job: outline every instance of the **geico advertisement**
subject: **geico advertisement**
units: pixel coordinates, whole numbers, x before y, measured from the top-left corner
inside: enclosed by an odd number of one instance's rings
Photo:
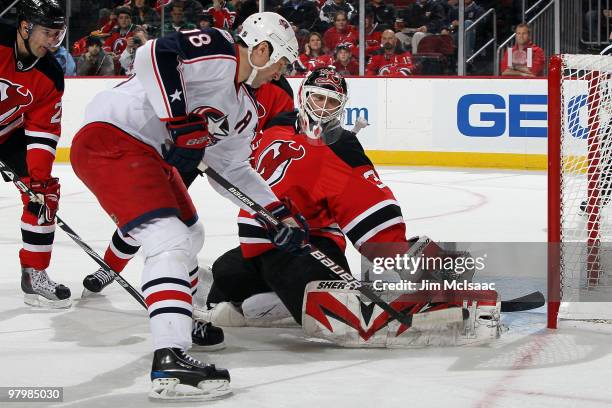
[[[446,80],[433,82],[433,93],[441,96],[433,100],[434,117],[441,115],[444,119],[433,121],[433,137],[436,142],[454,150],[511,153],[545,153],[547,132],[547,80],[485,79],[466,79],[455,82],[453,87]]]

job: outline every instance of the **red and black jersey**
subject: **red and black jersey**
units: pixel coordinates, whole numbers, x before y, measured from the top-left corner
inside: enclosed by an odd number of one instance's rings
[[[292,88],[284,76],[278,80],[274,80],[261,86],[255,90],[255,96],[258,106],[258,120],[257,133],[267,125],[268,121],[283,112],[290,112],[294,111],[294,97]]]
[[[366,75],[393,76],[404,76],[404,74],[409,75],[413,70],[412,54],[407,51],[395,52],[389,55],[387,54],[382,49],[372,55],[366,67]]]
[[[207,13],[213,17],[213,27],[221,29],[230,30],[233,28],[236,17],[236,12],[231,11],[225,7],[218,9],[211,7],[205,11]]]
[[[64,89],[63,70],[50,53],[39,59],[33,58],[29,61],[18,60],[16,56],[16,27],[0,23],[0,144],[4,143],[17,129],[24,128],[27,145],[27,167],[30,176],[36,179],[45,180],[51,177],[51,171],[61,131],[61,100]]]
[[[344,250],[346,236],[358,250],[365,242],[406,242],[405,226],[400,207],[390,189],[381,182],[373,165],[366,155],[354,133],[347,131],[339,141],[331,145],[315,146],[309,143],[306,136],[297,132],[295,126],[297,118],[296,112],[280,114],[270,121],[253,153],[254,168],[270,186],[277,197],[290,197],[309,224],[312,235],[329,237]],[[263,228],[248,212],[241,210],[238,220],[240,243],[244,257],[253,257],[273,248]]]

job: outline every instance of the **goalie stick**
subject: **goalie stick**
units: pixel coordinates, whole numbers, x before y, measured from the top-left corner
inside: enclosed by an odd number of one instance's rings
[[[501,312],[514,312],[525,311],[535,309],[541,307],[545,305],[545,297],[540,291],[536,291],[531,293],[514,299],[503,301],[501,303]]]
[[[348,284],[348,288],[357,290],[386,312],[394,319],[407,326],[422,329],[430,328],[437,325],[459,323],[468,318],[466,309],[456,308],[413,314],[405,314],[393,308],[368,287],[363,285],[349,272],[336,263],[325,254],[310,243],[310,250],[309,255],[322,264],[329,272],[330,276],[344,280]],[[198,170],[205,174],[234,196],[238,200],[265,219],[276,228],[281,224],[269,211],[254,201],[213,169],[202,162],[198,165]]]
[[[56,222],[59,227],[80,247],[106,272],[110,272],[114,274],[116,281],[146,309],[148,309],[143,296],[122,277],[110,268],[110,266],[87,244],[83,241],[81,237],[72,230],[57,214],[56,217]],[[0,160],[0,171],[5,175],[16,185],[19,190],[28,195],[31,200],[40,204],[44,205],[40,198],[24,183],[20,179],[19,177],[7,164]]]

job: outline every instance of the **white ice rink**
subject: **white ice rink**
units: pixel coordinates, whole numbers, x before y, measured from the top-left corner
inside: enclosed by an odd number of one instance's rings
[[[546,330],[543,310],[503,315],[509,330],[497,343],[486,347],[377,350],[342,349],[304,340],[301,329],[226,328],[227,349],[214,353],[193,353],[197,357],[230,370],[234,395],[218,401],[196,404],[178,403],[171,406],[198,406],[251,408],[304,407],[399,407],[404,408],[521,407],[612,407],[612,333],[564,328],[554,332]],[[64,403],[51,406],[92,407],[126,407],[161,406],[147,400],[151,359],[150,338],[145,310],[116,283],[101,296],[80,300],[82,278],[98,268],[58,227],[50,277],[71,287],[74,303],[70,310],[50,312],[32,310],[24,305],[19,284],[20,270],[17,253],[21,245],[19,227],[21,203],[12,184],[0,183],[0,253],[3,267],[0,276],[0,386],[64,386]],[[546,178],[543,172],[448,170],[424,168],[381,168],[381,176],[400,200],[410,235],[426,234],[439,241],[546,241]],[[68,165],[56,165],[55,172],[62,184],[61,217],[98,252],[102,254],[115,227]],[[210,264],[219,254],[237,245],[235,219],[236,209],[200,180],[190,190],[206,229],[206,244],[200,255],[200,264]],[[142,258],[135,258],[123,275],[138,288]],[[4,406],[47,406],[38,404],[0,404]]]

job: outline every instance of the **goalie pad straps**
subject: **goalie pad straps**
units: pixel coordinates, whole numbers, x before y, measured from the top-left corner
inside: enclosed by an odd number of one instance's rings
[[[461,305],[470,310],[470,318],[462,324],[442,325],[426,330],[416,330],[391,319],[384,311],[361,296],[358,291],[345,289],[344,283],[340,281],[313,281],[306,287],[303,306],[302,321],[304,330],[308,336],[323,339],[344,347],[386,347],[390,348],[436,346],[454,346],[487,343],[499,337],[499,319],[501,303],[496,291],[461,291],[433,293],[419,292],[415,293],[387,292],[381,293],[381,297],[397,310],[416,313],[443,309],[450,306]],[[431,303],[428,299],[436,301]]]

